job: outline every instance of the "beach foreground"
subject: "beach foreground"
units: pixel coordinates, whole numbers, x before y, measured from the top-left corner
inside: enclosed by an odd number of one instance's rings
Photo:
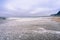
[[[0,40],[60,40],[60,17],[40,17],[38,18],[7,18],[7,19],[0,22]]]

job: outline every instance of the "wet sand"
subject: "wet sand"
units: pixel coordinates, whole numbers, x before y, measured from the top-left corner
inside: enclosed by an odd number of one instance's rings
[[[5,21],[5,23],[0,24],[0,40],[60,40],[60,17],[41,17],[37,18],[7,18]]]

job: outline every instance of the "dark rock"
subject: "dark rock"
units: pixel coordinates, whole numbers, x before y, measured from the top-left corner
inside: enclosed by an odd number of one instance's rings
[[[56,13],[58,14],[53,14],[50,16],[60,16],[60,11],[58,12]]]
[[[7,18],[3,17],[0,17],[0,19],[6,20],[5,19]]]

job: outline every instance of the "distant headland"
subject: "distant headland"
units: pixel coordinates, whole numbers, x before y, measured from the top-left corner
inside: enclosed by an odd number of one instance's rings
[[[1,19],[5,20],[7,18],[3,17],[0,17],[0,21]]]
[[[53,14],[50,16],[60,16],[60,11],[58,11],[57,14]]]

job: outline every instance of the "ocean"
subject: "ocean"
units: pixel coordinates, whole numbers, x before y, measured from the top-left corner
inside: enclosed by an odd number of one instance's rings
[[[60,17],[9,17],[11,18],[5,18],[7,19],[3,20],[4,19],[0,20],[0,40],[60,40]]]

